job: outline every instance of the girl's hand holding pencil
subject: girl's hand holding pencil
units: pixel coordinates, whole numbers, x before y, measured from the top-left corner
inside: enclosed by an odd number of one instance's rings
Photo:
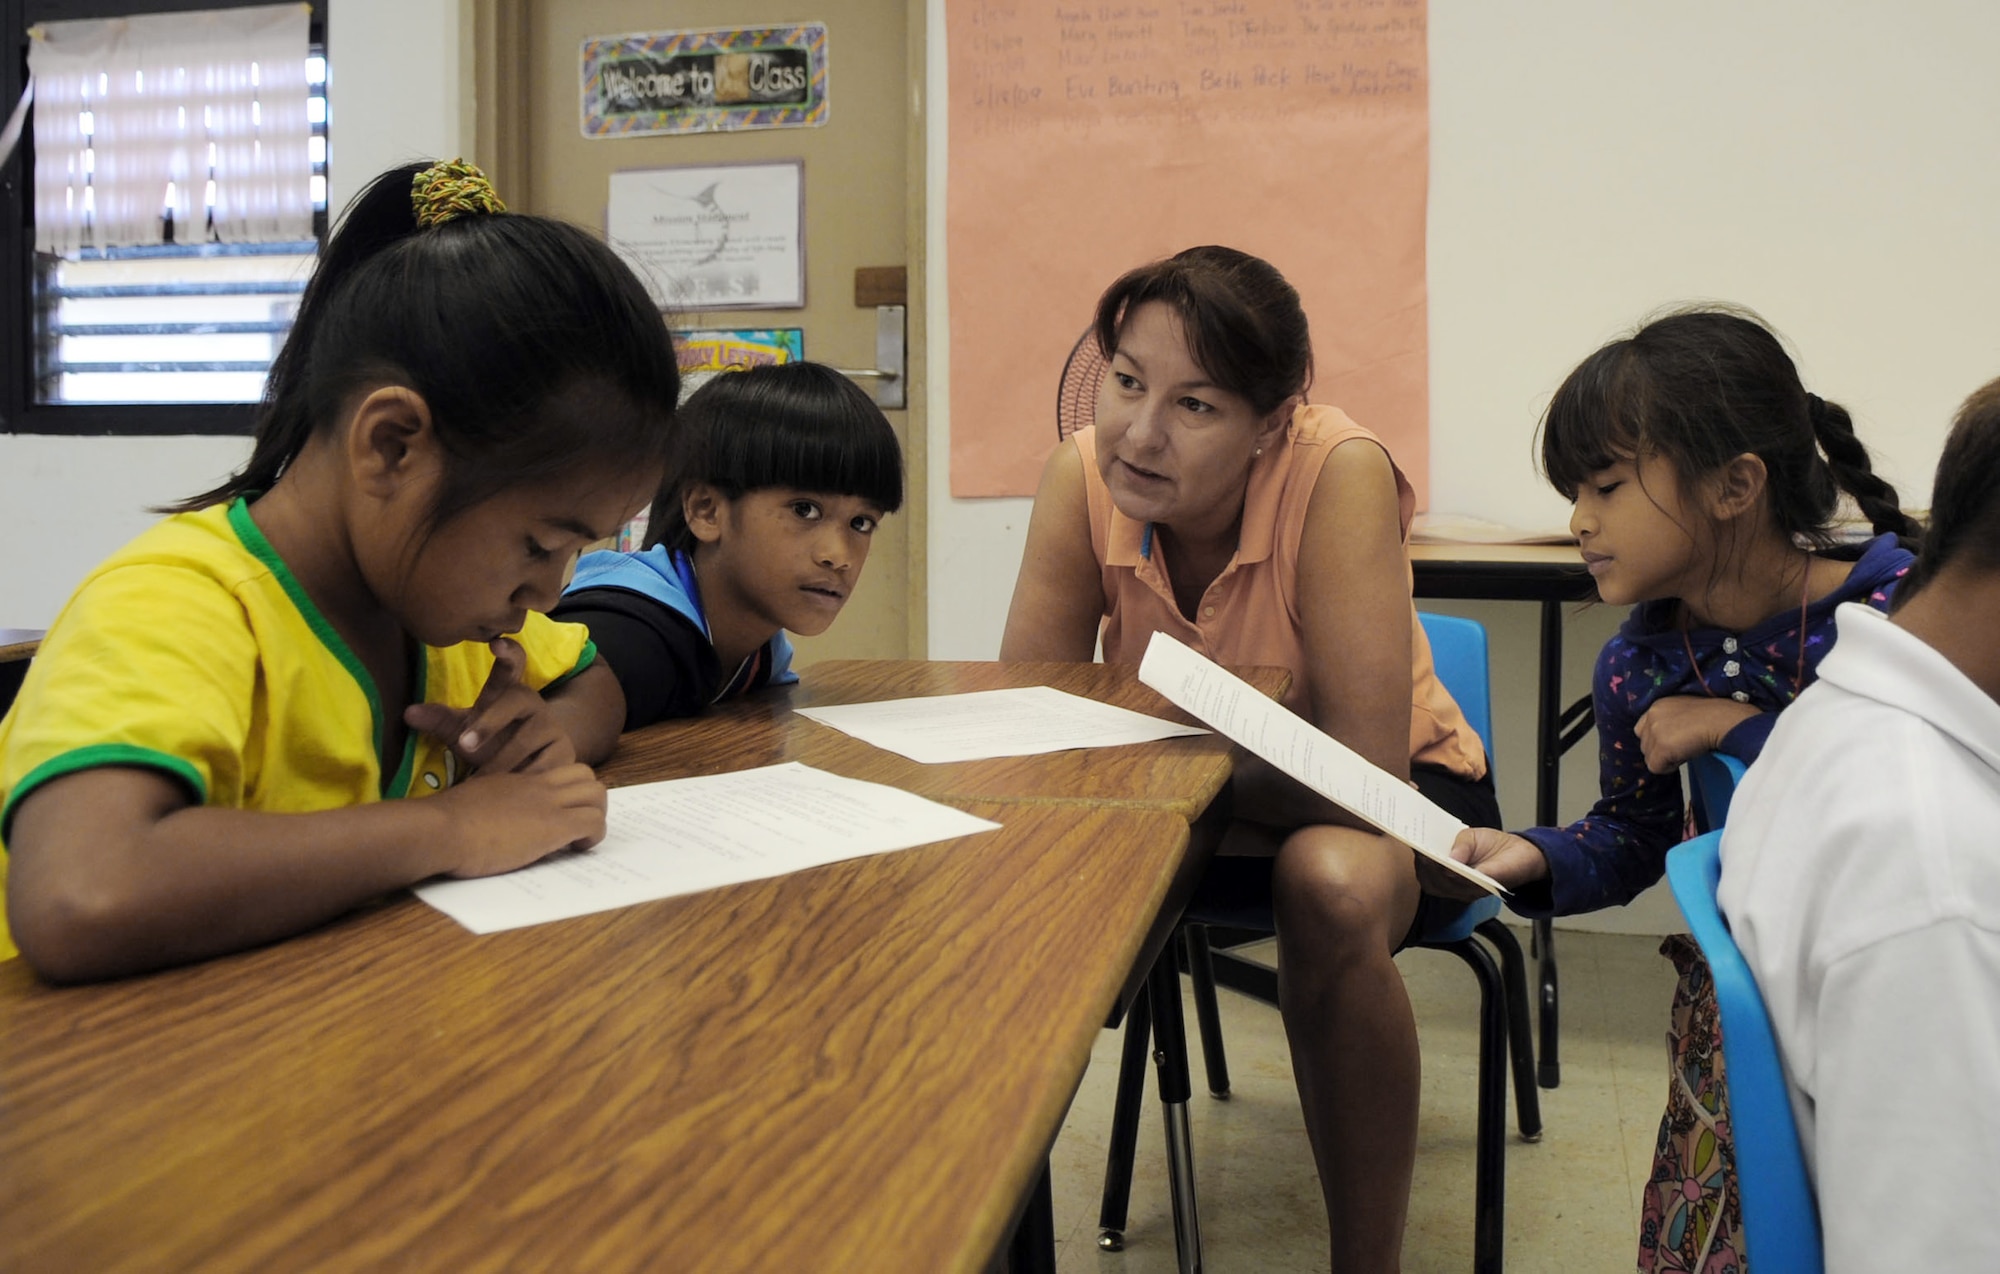
[[[567,849],[587,849],[601,841],[606,833],[606,790],[588,766],[574,763],[518,773],[496,771],[479,775],[429,800],[451,803],[450,836],[453,866],[446,874],[461,878],[495,875],[525,867],[549,855]]]
[[[502,636],[491,643],[496,662],[474,705],[462,710],[435,703],[411,705],[404,713],[407,725],[442,739],[474,772],[473,778],[434,798],[453,802],[454,877],[476,877],[515,870],[561,850],[590,848],[605,835],[606,791],[588,766],[578,763],[571,739],[540,694],[521,683],[526,654],[516,641]]]

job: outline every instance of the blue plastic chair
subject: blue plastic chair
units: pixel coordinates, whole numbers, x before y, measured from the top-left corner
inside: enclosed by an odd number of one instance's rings
[[[1488,896],[1413,944],[1453,952],[1472,968],[1482,987],[1475,1202],[1475,1271],[1500,1270],[1504,1231],[1505,1107],[1508,1068],[1511,1055],[1518,1129],[1524,1141],[1539,1141],[1541,1128],[1524,956],[1517,941],[1499,918],[1500,900]],[[1169,1134],[1169,1181],[1175,1191],[1176,1238],[1183,1269],[1200,1266],[1191,1163],[1185,1161],[1185,1137],[1176,1140],[1175,1124],[1185,1127],[1186,1049],[1176,994],[1156,1032],[1148,995],[1141,993],[1128,1010],[1100,1217],[1100,1248],[1122,1250],[1149,1038],[1156,1035]],[[1214,1097],[1226,1099],[1230,1086],[1215,991],[1217,981],[1276,1006],[1276,972],[1225,950],[1210,951],[1210,926],[1260,938],[1273,932],[1267,863],[1258,886],[1242,897],[1196,899],[1157,964],[1170,972],[1184,962],[1190,974],[1209,1087]],[[1420,612],[1439,680],[1460,706],[1491,757],[1491,706],[1486,631],[1476,620]],[[1474,934],[1482,935],[1500,954],[1499,964]]]
[[[1820,1221],[1792,1111],[1784,1070],[1763,998],[1715,900],[1720,872],[1720,831],[1712,831],[1675,847],[1667,856],[1667,876],[1673,893],[1710,968],[1721,1021],[1724,1073],[1747,1253],[1755,1270],[1816,1274],[1824,1268]]]
[[[1697,832],[1719,831],[1724,827],[1734,792],[1746,771],[1745,763],[1735,757],[1718,752],[1709,752],[1693,758],[1687,762],[1691,802]]]

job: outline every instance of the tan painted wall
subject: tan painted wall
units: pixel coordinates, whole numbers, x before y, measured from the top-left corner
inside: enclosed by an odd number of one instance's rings
[[[526,138],[518,153],[495,139],[496,158],[527,170],[513,182],[528,210],[603,230],[608,177],[613,171],[667,166],[803,159],[805,170],[807,304],[800,310],[712,311],[670,316],[676,327],[802,327],[807,358],[851,369],[874,366],[875,311],[853,305],[855,269],[907,264],[908,191],[922,191],[923,178],[906,167],[921,104],[912,79],[907,0],[826,0],[805,13],[763,0],[690,0],[667,7],[637,0],[536,0],[518,5],[526,84],[518,123],[510,122],[504,76],[500,76],[496,109],[499,139],[518,126]],[[828,27],[829,119],[824,127],[596,140],[584,139],[579,128],[579,43],[587,37],[639,31],[773,24],[806,19],[824,22]],[[878,532],[861,582],[835,626],[822,637],[799,641],[801,663],[836,657],[899,657],[922,652],[922,570],[913,568],[912,510],[924,509],[922,450],[909,445],[923,430],[921,379],[911,386],[910,409],[886,413],[905,444],[909,480],[904,513],[889,518]],[[914,277],[908,328],[921,333],[923,323],[919,275]],[[492,6],[503,33],[513,3]],[[498,34],[486,47],[505,44]]]

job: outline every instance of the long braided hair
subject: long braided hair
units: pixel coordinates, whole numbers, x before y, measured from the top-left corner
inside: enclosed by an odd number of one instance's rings
[[[1670,462],[1685,491],[1741,454],[1754,454],[1766,465],[1769,508],[1778,531],[1796,542],[1823,548],[1832,543],[1839,495],[1847,492],[1877,533],[1914,537],[1917,525],[1901,511],[1894,488],[1874,472],[1847,410],[1808,392],[1778,338],[1762,320],[1746,309],[1706,306],[1669,313],[1600,348],[1573,371],[1556,392],[1542,424],[1541,449],[1544,473],[1557,490],[1571,500],[1591,475],[1621,461],[1657,457]]]

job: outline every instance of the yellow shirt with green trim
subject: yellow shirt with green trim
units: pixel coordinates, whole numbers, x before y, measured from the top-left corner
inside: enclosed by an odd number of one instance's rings
[[[0,722],[0,851],[22,798],[52,779],[98,766],[143,766],[173,776],[199,804],[274,812],[312,812],[440,791],[460,778],[457,760],[441,741],[410,731],[400,756],[384,765],[382,708],[372,676],[321,614],[239,501],[167,518],[132,541],[86,578],[47,632],[10,712]],[[495,659],[483,642],[422,649],[411,681],[411,701],[470,707],[489,675]],[[586,629],[532,613],[516,639],[526,651],[525,685],[545,691],[586,668],[596,657]],[[17,953],[0,912],[0,960]],[[5,899],[5,856],[0,853],[0,901]]]

